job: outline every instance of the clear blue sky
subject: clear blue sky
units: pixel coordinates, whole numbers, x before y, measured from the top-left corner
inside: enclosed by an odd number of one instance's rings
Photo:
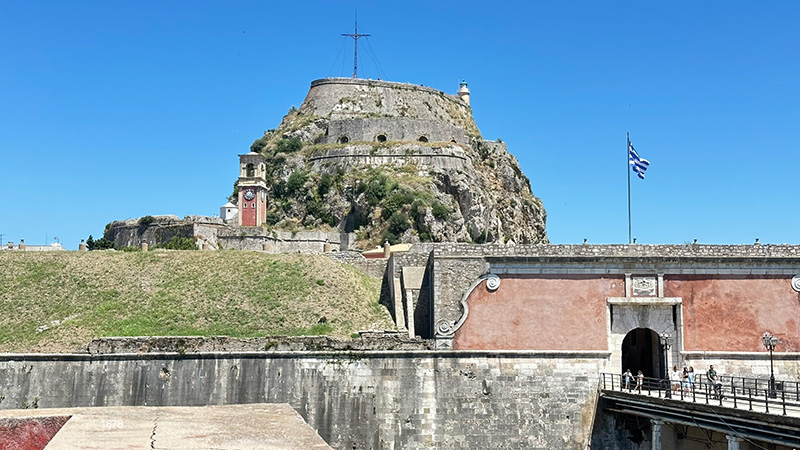
[[[275,127],[291,105],[300,105],[312,79],[351,75],[353,43],[339,34],[352,32],[354,11],[358,8],[359,32],[373,34],[360,44],[360,76],[423,84],[454,94],[460,77],[469,81],[474,115],[485,138],[506,140],[548,211],[547,231],[552,243],[627,243],[625,132],[650,165],[646,180],[632,179],[633,233],[640,243],[683,243],[696,238],[702,243],[800,243],[797,164],[800,142],[800,3],[795,1],[623,2],[571,1],[536,2],[178,1],[0,1],[0,230],[4,239],[41,245],[56,236],[70,249],[90,234],[99,237],[106,222],[150,214],[214,215],[225,202],[237,174],[237,159],[264,130]]]

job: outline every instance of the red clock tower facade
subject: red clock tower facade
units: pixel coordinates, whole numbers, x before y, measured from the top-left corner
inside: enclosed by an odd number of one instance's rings
[[[239,192],[238,197],[238,224],[241,226],[259,226],[264,223],[266,216],[266,207],[267,195],[265,158],[261,155],[255,152],[251,152],[247,154],[239,155],[240,161],[240,175],[238,181]]]

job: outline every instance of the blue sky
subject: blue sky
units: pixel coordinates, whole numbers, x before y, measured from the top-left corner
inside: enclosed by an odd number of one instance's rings
[[[264,130],[275,127],[289,108],[302,102],[312,79],[352,74],[352,41],[339,35],[352,31],[354,10],[358,9],[359,31],[373,35],[360,43],[359,76],[422,84],[454,93],[461,77],[470,83],[474,116],[485,138],[507,141],[548,212],[547,232],[552,243],[627,243],[626,131],[642,157],[652,161],[646,180],[632,179],[633,233],[640,243],[754,243],[799,244],[796,164],[800,139],[800,3],[791,1],[627,2],[365,2],[353,1],[283,2],[249,1],[27,2],[0,0],[0,231],[4,239],[40,245],[57,237],[69,249],[91,233],[97,238],[109,221],[151,214],[214,215],[225,202],[237,175],[237,159]]]

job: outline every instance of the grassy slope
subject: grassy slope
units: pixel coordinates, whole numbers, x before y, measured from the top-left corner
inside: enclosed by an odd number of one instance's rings
[[[146,253],[102,252],[77,253],[73,252],[0,252],[0,341],[0,352],[37,351],[72,351],[84,347],[92,338],[106,336],[191,335],[223,335],[243,337],[277,334],[326,334],[345,336],[358,329],[393,327],[388,312],[378,304],[380,281],[366,276],[356,268],[341,264],[321,255],[270,255],[261,253],[228,251],[214,252],[160,250]],[[59,320],[64,322],[43,332],[36,332],[37,327]],[[324,315],[327,324],[317,324]]]

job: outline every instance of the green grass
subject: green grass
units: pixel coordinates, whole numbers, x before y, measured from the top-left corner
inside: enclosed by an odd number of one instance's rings
[[[380,282],[355,268],[319,255],[273,255],[251,252],[225,251],[216,252],[159,250],[144,253],[138,252],[40,253],[0,252],[0,307],[5,312],[0,318],[0,352],[37,351],[72,351],[82,348],[93,338],[106,336],[211,335],[250,337],[269,335],[304,335],[323,334],[345,337],[357,330],[368,328],[389,328],[393,326],[387,311],[378,305]],[[42,333],[35,330],[41,325],[51,326]]]

